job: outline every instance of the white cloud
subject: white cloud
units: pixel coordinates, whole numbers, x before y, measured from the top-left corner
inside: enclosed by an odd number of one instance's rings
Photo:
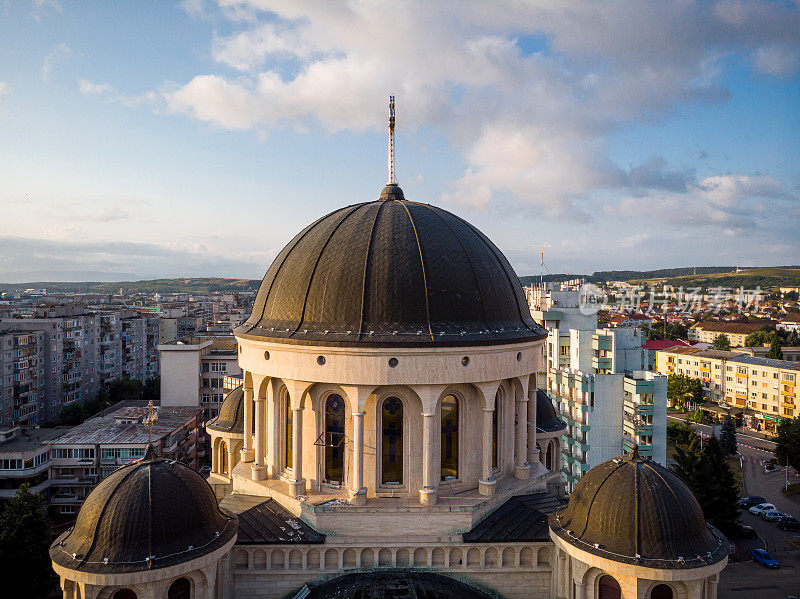
[[[35,20],[40,21],[45,14],[50,10],[59,14],[63,12],[62,6],[60,0],[32,0],[33,12],[33,16]]]
[[[49,82],[54,65],[65,59],[70,52],[70,48],[64,43],[57,43],[52,50],[45,58],[41,70],[41,75],[42,79],[45,83]]]
[[[753,53],[753,60],[756,67],[762,73],[779,77],[786,77],[794,75],[797,71],[800,64],[800,49],[783,47],[778,45],[772,45],[759,48]]]
[[[133,107],[145,104],[155,107],[159,101],[158,93],[150,91],[139,95],[128,95],[120,93],[117,89],[107,83],[95,83],[81,78],[79,82],[79,89],[82,94],[87,95],[91,95],[102,96],[106,98],[117,102],[127,107]]]

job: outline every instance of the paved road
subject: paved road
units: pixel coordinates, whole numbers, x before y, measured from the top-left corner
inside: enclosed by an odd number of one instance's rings
[[[774,570],[770,570],[754,562],[730,563],[722,573],[718,589],[718,599],[785,599],[789,596],[800,596],[800,559],[795,555],[778,558],[781,563],[781,568]]]

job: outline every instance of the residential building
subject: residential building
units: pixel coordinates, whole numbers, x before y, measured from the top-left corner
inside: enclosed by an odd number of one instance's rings
[[[727,336],[730,342],[731,347],[744,347],[747,336],[759,330],[763,323],[747,323],[716,321],[702,321],[692,326],[688,329],[688,339],[691,341],[696,341],[708,343],[712,343],[718,335],[723,334]]]
[[[621,455],[637,444],[642,455],[652,458],[662,464],[666,464],[666,377],[647,371],[650,353],[642,347],[642,331],[637,328],[623,327],[591,330],[553,329],[548,334],[548,389],[568,427],[563,436],[561,473],[570,492],[584,472],[604,461]]]
[[[174,407],[154,406],[157,417],[151,429],[143,420],[149,415],[149,407],[142,405],[118,408],[105,415],[94,417],[48,441],[46,447],[49,451],[49,469],[50,503],[59,514],[73,514],[97,483],[119,467],[144,457],[148,446],[152,446],[156,455],[182,462],[194,469],[198,468],[200,458],[204,455],[198,435],[203,435],[202,411],[196,407]]]
[[[242,371],[238,364],[237,342],[232,336],[230,337],[188,337],[169,343],[159,345],[161,381],[161,405],[190,406],[203,406],[207,420],[215,417],[223,400],[225,391],[223,380],[226,375],[240,375]]]
[[[0,331],[0,427],[8,427],[18,424],[36,423],[40,403],[43,402],[45,362],[45,333],[41,331]]]
[[[0,362],[2,401],[0,425],[13,423],[34,424],[46,422],[54,419],[65,405],[94,398],[103,383],[126,376],[143,381],[158,374],[157,341],[158,315],[130,309],[99,311],[79,306],[57,306],[36,309],[31,317],[0,319]],[[9,407],[8,392],[9,376],[13,376],[13,407]]]
[[[47,501],[49,497],[50,482],[48,473],[50,466],[51,458],[49,442],[65,432],[66,428],[41,428],[14,426],[0,428],[0,500],[11,498],[22,484],[29,484],[32,492],[41,493]]]
[[[657,352],[656,369],[661,374],[683,374],[701,380],[707,397],[712,400],[736,409],[743,415],[745,424],[753,428],[773,432],[781,418],[792,418],[800,413],[800,395],[797,378],[800,374],[800,363],[786,360],[776,360],[753,356],[734,351],[703,350],[677,347]]]

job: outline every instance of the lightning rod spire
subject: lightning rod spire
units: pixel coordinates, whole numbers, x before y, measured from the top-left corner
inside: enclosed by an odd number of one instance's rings
[[[389,146],[388,151],[389,173],[389,179],[388,184],[392,185],[396,184],[395,169],[394,137],[395,117],[395,100],[394,95],[389,95]]]

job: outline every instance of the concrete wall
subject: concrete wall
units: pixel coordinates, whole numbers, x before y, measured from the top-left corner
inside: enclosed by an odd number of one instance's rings
[[[198,392],[199,387],[200,349],[189,345],[183,348],[179,346],[169,346],[169,349],[158,348],[160,352],[161,390],[161,406],[200,406],[200,400]]]
[[[622,452],[622,428],[624,391],[623,386],[623,375],[595,375],[594,392],[594,409],[588,414],[590,427],[588,443],[590,447],[588,459],[589,465],[593,467],[609,459],[620,456]]]

